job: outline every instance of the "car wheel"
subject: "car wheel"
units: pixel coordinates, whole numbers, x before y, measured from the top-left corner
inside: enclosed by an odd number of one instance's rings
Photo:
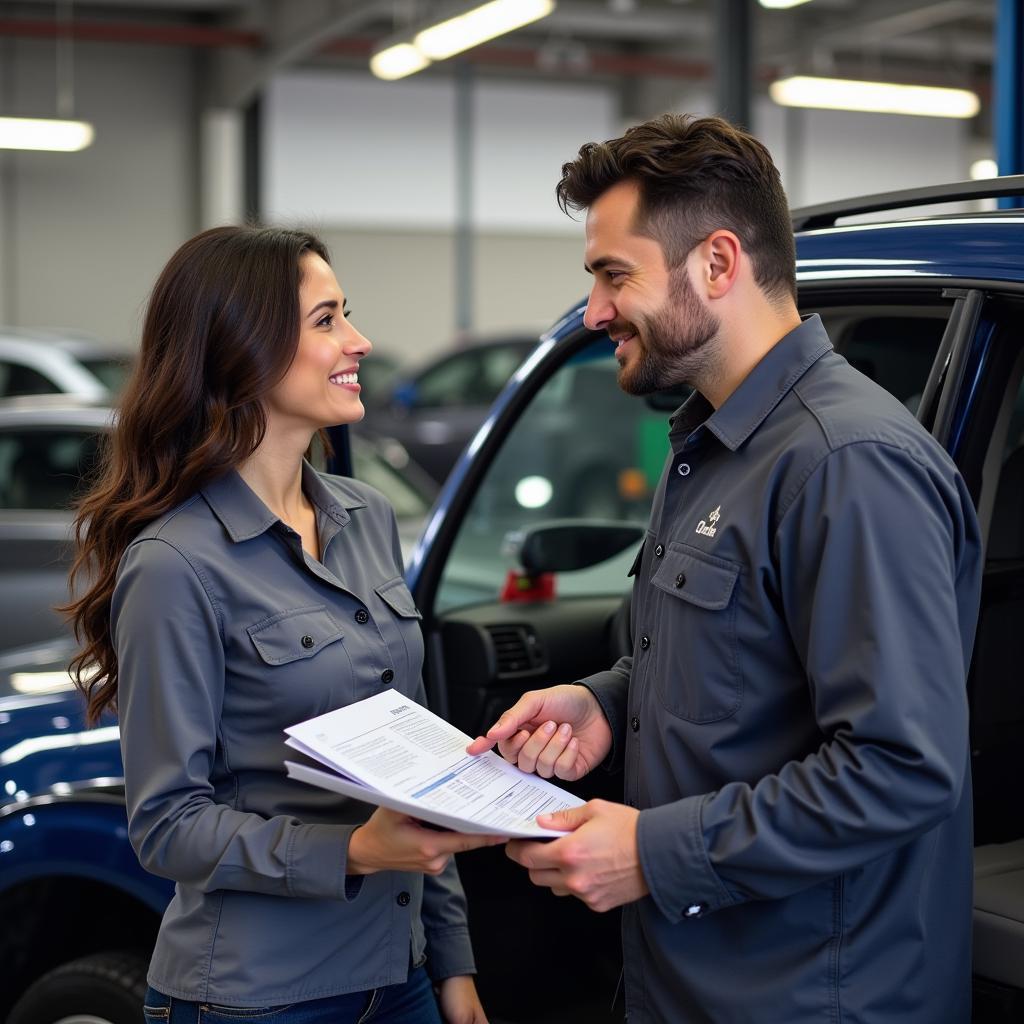
[[[146,977],[147,964],[143,957],[129,952],[107,952],[87,956],[62,965],[46,973],[32,984],[16,1004],[7,1020],[7,1024],[139,1024],[147,986]]]

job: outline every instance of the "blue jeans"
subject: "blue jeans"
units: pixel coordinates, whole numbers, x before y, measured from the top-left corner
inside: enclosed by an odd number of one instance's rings
[[[245,1021],[263,1024],[387,1024],[442,1024],[432,986],[423,966],[411,970],[406,983],[370,990],[277,1006],[244,1007],[185,1001],[169,997],[150,988],[146,994],[144,1016],[145,1024],[240,1024]]]

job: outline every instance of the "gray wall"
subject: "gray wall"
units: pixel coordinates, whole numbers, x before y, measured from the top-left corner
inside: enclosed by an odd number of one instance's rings
[[[154,278],[172,250],[197,229],[197,212],[195,56],[180,48],[82,43],[75,46],[75,114],[96,124],[96,141],[79,154],[0,151],[0,323],[77,328],[120,341],[136,339],[139,315]],[[0,110],[25,116],[55,116],[54,44],[40,41],[4,39],[0,41]]]
[[[178,47],[81,43],[75,45],[76,110],[96,124],[96,143],[79,154],[0,152],[0,323],[77,328],[117,340],[136,340],[140,314],[153,280],[170,253],[199,228],[199,90],[201,56]],[[335,77],[322,71],[282,77],[269,92],[266,174],[274,217],[309,220],[327,236],[359,327],[383,350],[416,362],[449,344],[455,332],[454,170],[450,81],[426,78],[414,103],[350,70]],[[540,82],[481,80],[476,98],[473,305],[475,331],[542,330],[586,292],[581,225],[563,218],[551,195],[561,160],[572,156],[581,142],[621,129],[607,87],[578,82],[545,97]],[[776,156],[794,204],[841,195],[965,177],[970,158],[965,125],[921,119],[815,112],[787,115],[764,100],[757,107],[759,132]],[[52,41],[0,39],[0,111],[51,116],[55,111],[55,53]],[[706,109],[707,90],[674,89],[676,109]]]
[[[455,317],[454,242],[450,232],[436,231],[404,232],[320,226],[320,231],[331,250],[336,274],[353,312],[353,323],[382,351],[417,363],[453,342]],[[589,278],[583,270],[582,228],[578,237],[485,233],[475,239],[473,302],[477,331],[485,334],[524,330],[540,333],[586,292]]]

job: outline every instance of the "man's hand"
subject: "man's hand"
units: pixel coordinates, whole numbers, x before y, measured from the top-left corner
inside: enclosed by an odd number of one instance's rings
[[[534,772],[545,778],[555,777],[568,781],[578,780],[606,759],[612,744],[611,728],[591,690],[579,685],[561,685],[542,690],[528,692],[491,727],[485,736],[476,738],[467,748],[468,754],[477,755],[497,745],[501,755],[526,772]]]
[[[573,895],[580,899],[592,910],[602,912],[639,899],[648,894],[649,890],[640,868],[637,837],[638,810],[625,805],[599,800],[593,800],[580,807],[538,817],[538,823],[547,828],[572,831],[569,836],[549,842],[513,840],[506,845],[506,854],[529,871],[530,880],[536,885],[550,888],[557,895]]]
[[[438,875],[444,870],[452,854],[506,842],[501,836],[471,835],[428,828],[409,816],[379,806],[364,825],[357,828],[350,836],[346,871],[348,875],[367,875],[383,870],[418,872],[430,875]]]
[[[487,1024],[487,1019],[471,976],[454,976],[441,981],[438,987],[439,1003],[442,1017],[447,1024]]]

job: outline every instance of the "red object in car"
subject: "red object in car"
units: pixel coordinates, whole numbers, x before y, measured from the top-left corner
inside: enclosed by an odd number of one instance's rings
[[[499,600],[504,603],[513,602],[531,602],[553,600],[555,596],[555,573],[541,573],[533,576],[521,570],[509,569]]]

